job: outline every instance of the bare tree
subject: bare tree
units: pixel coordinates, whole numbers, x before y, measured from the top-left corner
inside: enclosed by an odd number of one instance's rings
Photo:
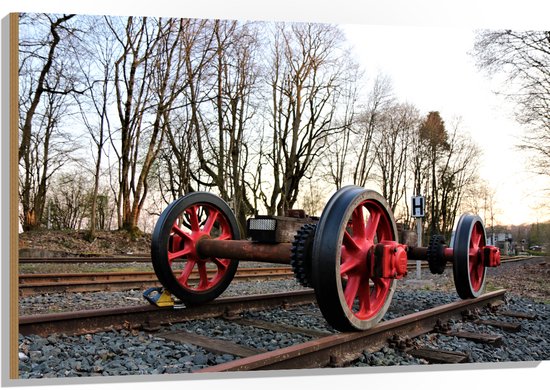
[[[90,183],[86,180],[85,176],[76,172],[67,172],[56,176],[54,188],[49,196],[48,209],[48,225],[57,230],[67,229],[74,230],[80,230],[84,223],[85,218],[89,215],[89,199]]]
[[[33,122],[34,117],[42,96],[46,91],[51,93],[57,91],[48,82],[48,77],[52,71],[55,72],[58,47],[63,37],[66,37],[68,30],[65,23],[76,15],[70,14],[58,17],[54,15],[51,16],[47,14],[34,15],[22,14],[20,20],[20,25],[32,24],[36,30],[47,20],[49,32],[46,36],[30,37],[21,37],[20,48],[20,62],[19,75],[25,75],[31,73],[39,73],[35,84],[30,82],[29,89],[25,93],[29,98],[29,104],[25,105],[25,109],[22,113],[24,117],[21,132],[21,139],[19,149],[19,160],[23,159],[27,157],[30,146]],[[46,49],[46,53],[41,52]],[[69,92],[65,89],[64,93]]]
[[[60,123],[68,114],[66,95],[81,92],[77,89],[79,80],[75,78],[71,56],[62,53],[71,53],[70,41],[76,38],[76,31],[68,22],[76,15],[22,14],[20,18],[21,30],[19,49],[19,57],[20,93],[19,97],[20,129],[19,158],[20,168],[20,197],[23,211],[22,224],[24,230],[34,229],[40,226],[45,202],[48,183],[52,175],[65,161],[71,148],[69,143],[58,142],[60,138],[64,138],[67,134],[60,131]]]
[[[498,223],[496,220],[500,211],[495,206],[495,201],[496,193],[495,189],[490,187],[488,183],[476,177],[469,185],[465,186],[461,211],[468,212],[479,215],[485,221],[486,225],[492,228]]]
[[[234,21],[214,21],[212,28],[214,56],[211,63],[212,73],[212,107],[206,107],[201,110],[203,118],[208,118],[208,112],[215,113],[211,126],[197,141],[200,152],[198,155],[201,166],[223,198],[230,201],[242,229],[246,226],[246,218],[253,210],[253,206],[247,195],[245,181],[245,175],[251,158],[248,141],[256,133],[250,127],[255,114],[253,95],[257,89],[258,73],[257,58],[259,54],[259,43],[257,27],[250,23],[241,23]]]
[[[292,208],[297,199],[301,179],[307,175],[328,147],[328,135],[341,130],[341,124],[337,125],[333,119],[341,81],[340,76],[347,62],[340,59],[346,55],[342,50],[343,38],[341,31],[330,25],[310,24],[278,24],[275,28],[268,83],[271,90],[271,110],[272,149],[268,155],[268,162],[273,170],[273,181],[271,185],[271,194],[265,197],[267,211],[272,214],[284,214],[285,210]]]
[[[114,77],[118,115],[120,123],[120,147],[116,146],[114,132],[110,134],[111,142],[116,151],[119,164],[119,192],[117,201],[119,213],[119,227],[132,232],[138,231],[137,225],[148,191],[148,177],[160,149],[173,104],[183,89],[180,78],[182,66],[181,58],[178,53],[179,39],[184,19],[154,19],[129,17],[121,24],[115,23],[115,19],[107,19],[108,25],[120,44],[121,52],[115,62],[115,72]]]
[[[420,121],[420,117],[417,109],[413,105],[402,103],[394,103],[378,113],[378,119],[374,128],[373,139],[373,152],[379,179],[378,181],[382,190],[382,195],[386,200],[392,212],[395,212],[397,206],[403,198],[407,186],[406,179],[406,174],[409,155],[409,148],[412,142],[412,135],[419,125]]]
[[[436,190],[438,201],[439,209],[436,214],[439,218],[436,222],[438,226],[438,231],[449,236],[453,228],[455,221],[463,202],[466,190],[477,183],[477,169],[481,152],[479,148],[473,142],[470,138],[462,134],[460,127],[460,121],[456,120],[452,125],[452,131],[448,135],[448,147],[444,155],[439,164],[438,171],[438,187]]]
[[[349,73],[343,80],[341,91],[341,103],[342,108],[336,114],[342,130],[330,136],[328,151],[322,163],[326,168],[328,172],[327,176],[329,181],[335,184],[336,189],[340,189],[348,181],[354,166],[357,166],[355,161],[350,162],[350,157],[353,153],[355,140],[357,136],[357,122],[358,111],[357,104],[359,97],[359,82],[362,76],[362,73],[357,64],[351,63],[344,69]]]
[[[72,159],[71,154],[77,149],[77,145],[70,135],[61,130],[62,119],[67,113],[66,95],[56,94],[47,94],[47,98],[41,105],[40,114],[35,114],[35,119],[39,119],[31,135],[30,148],[25,158],[28,162],[29,166],[23,169],[20,178],[20,198],[22,199],[23,227],[25,231],[39,228],[43,220],[44,210],[51,179],[56,172]]]
[[[164,122],[165,142],[160,152],[156,176],[159,182],[159,186],[165,203],[169,203],[187,193],[195,190],[200,183],[199,172],[203,150],[201,141],[204,134],[200,108],[203,103],[208,100],[208,94],[211,89],[208,83],[211,77],[207,68],[215,56],[212,32],[209,27],[211,23],[205,20],[182,19],[178,39],[177,59],[172,66],[177,69],[180,86],[177,97],[173,104],[173,108],[169,113],[169,120]],[[193,185],[194,180],[197,184]]]
[[[437,196],[438,176],[436,171],[438,163],[443,152],[448,149],[447,134],[444,123],[438,111],[432,111],[427,116],[420,126],[418,135],[421,141],[425,146],[423,150],[427,155],[428,165],[430,172],[430,182],[426,184],[426,194],[429,195],[427,202],[430,206],[430,211],[428,215],[430,235],[439,233],[438,228],[438,224],[440,209],[439,197]]]
[[[507,77],[506,84],[502,86],[501,92],[517,104],[516,118],[521,123],[527,126],[527,130],[519,147],[532,153],[533,158],[529,160],[532,169],[538,174],[550,176],[550,31],[483,30],[477,33],[473,54],[480,68],[486,70],[492,75],[503,74]]]
[[[113,87],[114,47],[116,43],[103,22],[103,18],[97,17],[86,17],[81,19],[83,25],[87,23],[87,31],[90,32],[79,47],[80,54],[77,58],[87,92],[82,95],[74,95],[79,106],[82,122],[87,130],[90,137],[91,151],[95,166],[91,169],[93,176],[93,186],[91,195],[90,216],[87,238],[92,241],[96,234],[96,228],[100,225],[103,229],[106,224],[103,209],[104,195],[99,196],[100,180],[103,172],[102,165],[103,157],[108,141],[108,135],[112,132],[109,114],[109,108],[113,100]],[[100,202],[100,208],[98,211],[98,202]],[[99,222],[98,218],[103,218]]]
[[[374,156],[372,152],[372,146],[373,134],[378,122],[380,114],[393,100],[393,95],[391,81],[387,76],[380,74],[375,78],[371,92],[368,98],[367,105],[364,112],[359,115],[358,121],[357,138],[355,139],[356,149],[356,160],[354,164],[353,179],[353,184],[364,187],[369,179],[374,162]]]

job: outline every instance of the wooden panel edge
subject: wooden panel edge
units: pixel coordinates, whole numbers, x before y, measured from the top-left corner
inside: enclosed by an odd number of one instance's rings
[[[19,13],[10,13],[9,18],[9,30],[10,34],[9,41],[9,59],[10,63],[9,76],[10,134],[10,183],[9,187],[10,193],[10,209],[9,220],[10,236],[9,240],[10,244],[10,306],[9,310],[10,314],[10,360],[9,375],[10,379],[19,379],[18,339],[19,330],[18,321],[19,298],[18,289],[18,208],[19,203],[18,198],[18,149],[19,145],[18,138],[18,121],[19,115],[18,108],[19,83],[18,76],[19,58],[18,54],[19,46]]]

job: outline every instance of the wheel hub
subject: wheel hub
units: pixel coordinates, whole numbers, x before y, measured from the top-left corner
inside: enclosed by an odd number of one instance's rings
[[[389,278],[400,279],[407,275],[407,247],[394,241],[383,241],[375,246],[374,253],[372,276],[379,278]]]

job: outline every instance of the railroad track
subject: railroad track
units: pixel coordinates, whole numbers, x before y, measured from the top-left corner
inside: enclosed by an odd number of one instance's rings
[[[146,271],[138,271],[134,272],[104,272],[82,273],[59,273],[37,274],[19,274],[19,296],[26,296],[49,293],[72,292],[120,291],[132,289],[143,289],[149,287],[159,287],[158,278],[154,272]],[[292,269],[286,265],[281,267],[239,268],[235,276],[236,281],[275,279],[293,277]],[[193,272],[190,277],[190,282],[199,280],[199,272]]]
[[[52,293],[75,292],[122,291],[133,289],[141,289],[160,286],[157,276],[151,271],[136,271],[132,272],[106,272],[72,273],[19,274],[19,295],[23,297],[40,294]],[[290,266],[278,266],[276,267],[239,267],[235,277],[236,281],[292,278],[293,274]],[[131,262],[137,260],[150,262],[150,258],[135,257],[115,258],[66,258],[19,259],[28,263],[35,262],[44,263],[48,262],[52,263],[88,263],[91,259],[93,263],[102,263]],[[503,259],[503,263],[525,260],[533,257],[525,257],[517,256]],[[409,272],[413,272],[417,265],[412,261],[408,266]],[[198,273],[191,274],[190,280],[195,281],[199,279]],[[428,264],[422,264],[422,268],[427,268]]]
[[[506,290],[499,290],[494,292],[485,294],[473,300],[463,300],[404,316],[391,320],[381,322],[373,328],[367,331],[330,334],[301,344],[268,352],[261,353],[195,371],[197,373],[207,373],[237,371],[274,370],[304,368],[341,367],[358,358],[365,351],[374,352],[391,343],[400,340],[411,339],[433,331],[439,326],[454,318],[462,318],[463,313],[486,306],[492,303],[503,299]],[[450,352],[438,351],[420,350],[421,357],[431,359],[431,356],[439,355],[442,360],[452,355],[456,358],[459,354]]]
[[[23,335],[35,334],[44,337],[55,333],[76,335],[110,330],[131,329],[151,329],[163,325],[199,319],[217,317],[228,317],[247,310],[261,310],[276,307],[313,303],[315,299],[312,289],[282,293],[255,295],[221,298],[201,306],[189,307],[179,304],[173,307],[159,307],[148,304],[144,305],[79,311],[64,313],[57,313],[23,316],[19,316],[19,333]]]
[[[117,329],[139,329],[154,332],[156,339],[196,345],[216,354],[232,354],[236,356],[236,360],[193,371],[198,374],[215,372],[334,367],[346,366],[366,351],[375,352],[388,345],[435,363],[458,363],[468,361],[467,353],[446,351],[414,347],[410,340],[423,335],[434,332],[494,345],[502,342],[502,336],[479,333],[453,331],[447,324],[450,320],[483,322],[471,314],[483,310],[489,310],[503,316],[529,318],[529,313],[507,313],[499,309],[506,291],[502,290],[487,293],[475,299],[461,300],[382,322],[368,331],[337,333],[306,329],[285,324],[245,318],[243,312],[272,309],[278,307],[289,308],[313,303],[315,299],[312,289],[288,293],[221,298],[203,306],[174,308],[158,308],[151,305],[56,314],[20,317],[19,329],[22,335],[36,334],[45,337],[52,334],[84,334]],[[186,331],[167,329],[163,326],[202,319],[216,317],[228,322],[265,329],[281,333],[301,333],[310,336],[310,341],[267,352],[244,347],[231,341],[197,335]],[[489,325],[502,328],[507,332],[513,332],[519,325],[509,321],[492,321]]]

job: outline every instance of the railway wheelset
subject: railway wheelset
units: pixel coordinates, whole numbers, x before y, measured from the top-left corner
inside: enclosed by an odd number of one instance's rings
[[[467,214],[461,216],[457,225],[452,246],[447,245],[441,236],[432,236],[428,247],[414,247],[399,243],[396,222],[385,200],[377,192],[356,186],[346,186],[335,192],[326,205],[320,217],[314,220],[301,215],[290,217],[258,216],[247,221],[248,239],[241,239],[238,223],[229,205],[214,194],[203,192],[194,192],[177,199],[162,212],[154,229],[151,245],[153,268],[164,289],[187,305],[199,305],[214,300],[227,288],[234,276],[240,260],[291,265],[297,280],[304,286],[313,288],[319,308],[329,324],[339,331],[367,330],[378,323],[387,311],[396,287],[397,280],[407,275],[407,260],[427,260],[431,273],[442,274],[448,261],[452,263],[454,281],[457,293],[463,299],[476,298],[484,291],[486,268],[500,266],[500,250],[496,247],[487,245],[485,228],[479,216]],[[190,278],[191,272],[198,272],[200,278]]]

